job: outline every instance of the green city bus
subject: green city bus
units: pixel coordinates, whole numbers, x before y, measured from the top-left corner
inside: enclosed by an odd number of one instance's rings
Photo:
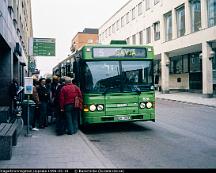
[[[123,122],[146,121],[155,121],[155,92],[154,87],[153,66],[154,54],[153,47],[149,46],[133,46],[122,42],[114,41],[109,45],[87,45],[66,59],[53,69],[53,74],[64,76],[74,76],[74,83],[80,87],[83,95],[83,109],[80,118],[80,125],[84,126],[90,124]]]

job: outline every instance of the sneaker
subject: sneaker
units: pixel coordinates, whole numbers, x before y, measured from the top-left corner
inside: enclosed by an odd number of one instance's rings
[[[39,129],[37,128],[32,128],[32,131],[39,131]]]

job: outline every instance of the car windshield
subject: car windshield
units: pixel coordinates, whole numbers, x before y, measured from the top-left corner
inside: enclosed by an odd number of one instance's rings
[[[111,61],[83,62],[82,67],[82,78],[81,87],[84,92],[99,93],[106,93],[111,92],[115,93],[124,92],[135,92],[150,91],[153,84],[152,61]]]

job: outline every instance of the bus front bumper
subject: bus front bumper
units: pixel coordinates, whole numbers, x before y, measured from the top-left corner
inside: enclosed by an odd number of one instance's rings
[[[87,124],[91,124],[106,123],[110,123],[114,122],[112,123],[119,122],[126,122],[143,121],[155,121],[155,115],[151,113],[152,114],[146,114],[140,115],[142,114],[125,115],[121,115],[105,116],[93,116],[85,117],[85,121],[82,123]]]

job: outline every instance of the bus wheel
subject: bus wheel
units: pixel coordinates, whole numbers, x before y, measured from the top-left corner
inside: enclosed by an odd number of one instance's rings
[[[87,133],[87,126],[83,124],[80,124],[79,127],[80,130],[85,133],[86,131]]]

